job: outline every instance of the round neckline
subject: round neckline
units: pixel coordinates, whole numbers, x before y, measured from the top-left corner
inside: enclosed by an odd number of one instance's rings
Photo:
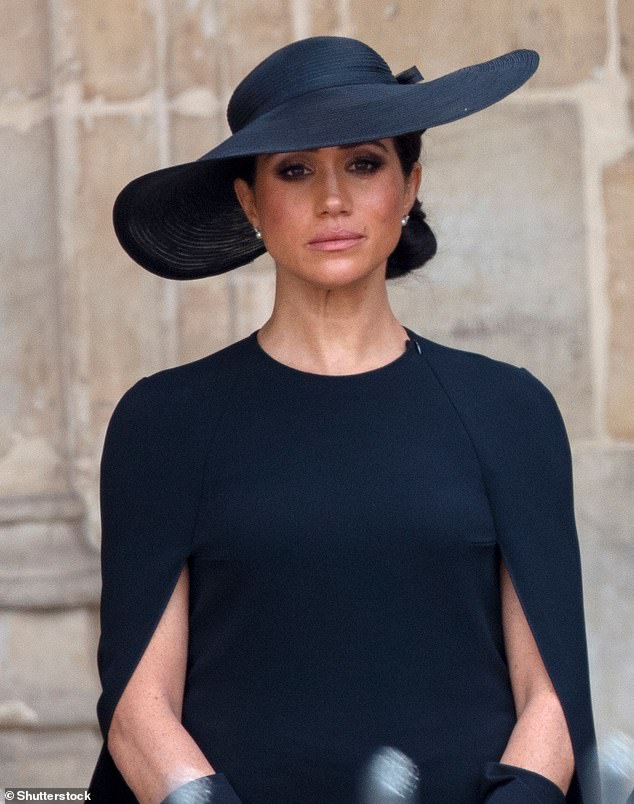
[[[264,349],[257,339],[259,328],[253,331],[248,337],[262,362],[272,368],[289,375],[310,379],[330,381],[342,381],[376,377],[384,373],[388,373],[399,367],[413,355],[420,353],[420,348],[415,334],[407,327],[401,325],[409,337],[405,340],[405,347],[402,353],[387,363],[372,369],[360,372],[341,374],[324,374],[302,370],[284,363],[275,358]]]

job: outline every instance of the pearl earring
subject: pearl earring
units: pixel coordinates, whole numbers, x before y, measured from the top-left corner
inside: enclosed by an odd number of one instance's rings
[[[262,237],[261,231],[260,231],[258,227],[254,227],[255,235],[257,239],[261,239]]]
[[[409,219],[409,214],[402,216],[401,222],[402,226],[405,226],[407,223]]]

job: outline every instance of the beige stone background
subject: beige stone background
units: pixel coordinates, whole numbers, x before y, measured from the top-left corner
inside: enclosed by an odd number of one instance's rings
[[[581,545],[594,704],[602,752],[616,734],[634,740],[634,502],[632,493],[634,473],[634,148],[632,86],[634,79],[634,0],[282,0],[0,0],[0,784],[85,785],[101,745],[96,721],[99,576],[98,466],[105,429],[116,401],[140,376],[208,354],[247,334],[267,320],[272,305],[273,269],[268,259],[218,277],[184,283],[160,279],[133,264],[119,248],[111,228],[111,206],[117,190],[138,173],[199,156],[229,134],[223,112],[233,87],[263,56],[291,40],[314,34],[355,35],[380,50],[395,73],[416,63],[426,79],[520,46],[541,52],[541,69],[526,87],[486,112],[429,132],[424,139],[422,199],[439,239],[439,255],[417,274],[389,284],[393,307],[402,322],[430,338],[526,366],[553,390],[564,416],[573,448],[577,520]]]

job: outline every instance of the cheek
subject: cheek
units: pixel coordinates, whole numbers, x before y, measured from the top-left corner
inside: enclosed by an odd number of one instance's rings
[[[364,193],[359,203],[376,222],[388,226],[392,226],[401,218],[403,201],[402,194],[396,181],[385,181],[370,190],[370,192]]]
[[[287,191],[284,185],[276,185],[274,191],[263,192],[258,201],[258,206],[261,212],[260,218],[263,226],[267,228],[269,235],[277,240],[284,240],[286,236],[306,219],[303,207],[304,201],[301,195],[291,190]]]

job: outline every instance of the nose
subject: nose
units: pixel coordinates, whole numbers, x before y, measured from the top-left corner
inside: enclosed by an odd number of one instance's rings
[[[340,214],[350,211],[351,201],[349,190],[344,173],[336,166],[322,167],[316,186],[316,202],[318,214]]]

